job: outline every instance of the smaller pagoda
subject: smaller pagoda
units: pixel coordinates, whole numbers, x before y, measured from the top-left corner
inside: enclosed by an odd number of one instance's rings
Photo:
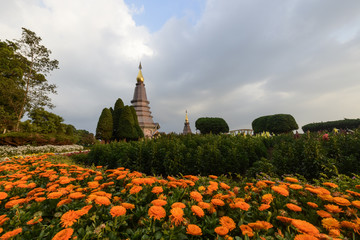
[[[192,134],[192,133],[189,122],[187,113],[187,109],[186,112],[185,121],[184,125],[183,132],[184,135],[188,134]]]

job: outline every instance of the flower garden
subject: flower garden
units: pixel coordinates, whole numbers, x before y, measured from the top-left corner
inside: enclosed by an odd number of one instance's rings
[[[164,177],[151,176],[123,168],[109,169],[99,166],[89,168],[72,164],[61,163],[54,154],[15,157],[0,163],[0,197],[1,201],[0,226],[0,239],[150,239],[294,239],[298,240],[319,239],[360,239],[360,221],[358,212],[360,208],[360,180],[359,176],[349,177],[342,175],[324,181],[320,180],[311,184],[301,177],[285,176],[281,179],[268,177],[264,175],[260,178],[251,180],[243,179],[234,181],[224,176],[201,176],[187,175],[179,177]]]

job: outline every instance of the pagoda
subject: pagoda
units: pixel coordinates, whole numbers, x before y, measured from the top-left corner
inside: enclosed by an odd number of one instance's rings
[[[184,125],[183,132],[184,135],[188,134],[192,134],[190,127],[188,118],[187,111],[186,112],[185,121]]]
[[[133,99],[131,102],[132,105],[135,109],[139,124],[139,125],[143,132],[145,137],[152,137],[154,134],[160,127],[158,123],[154,123],[152,114],[151,113],[149,105],[150,102],[147,99],[146,91],[145,89],[144,78],[141,71],[142,67],[140,61],[139,68],[139,73],[138,73],[136,86],[134,92]]]

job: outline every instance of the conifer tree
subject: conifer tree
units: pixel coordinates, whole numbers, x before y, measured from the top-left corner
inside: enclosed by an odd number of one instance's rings
[[[144,136],[144,134],[141,128],[140,128],[136,112],[135,108],[132,105],[130,108],[134,119],[135,127],[136,131],[138,135],[138,138],[143,138]]]
[[[105,141],[107,143],[111,140],[113,131],[113,118],[110,109],[106,108],[104,108],[99,118],[99,119],[96,130],[96,139],[100,139]]]
[[[122,111],[123,107],[124,109],[124,104],[121,98],[118,98],[114,105],[114,108],[112,112],[113,120],[113,131],[112,138],[116,140],[118,140],[122,139],[120,135],[119,137],[117,134],[119,126],[119,121]]]
[[[135,123],[133,115],[130,107],[128,106],[124,106],[119,120],[119,126],[116,132],[116,136],[120,138],[118,139],[124,139],[128,141],[131,140],[135,140],[139,138],[135,127]]]

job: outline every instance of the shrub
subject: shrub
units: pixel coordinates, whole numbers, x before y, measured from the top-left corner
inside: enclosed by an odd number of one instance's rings
[[[343,120],[331,121],[315,123],[312,123],[304,125],[302,128],[304,132],[311,131],[309,132],[324,131],[331,131],[335,128],[340,129],[356,129],[360,127],[360,119],[345,119]]]
[[[104,142],[109,142],[112,136],[113,130],[113,120],[112,115],[110,109],[106,108],[105,107],[102,111],[101,115],[100,115],[96,130],[96,139],[100,139],[106,141]]]
[[[196,129],[197,129],[203,134],[213,133],[214,134],[225,133],[229,132],[229,128],[228,125],[224,119],[220,118],[214,118],[207,117],[203,118],[200,118],[196,120],[195,125]]]
[[[292,132],[291,131],[298,129],[298,126],[293,116],[292,116],[288,114],[276,114],[274,115],[263,116],[256,119],[252,122],[252,127],[255,133],[268,132],[276,134]]]

